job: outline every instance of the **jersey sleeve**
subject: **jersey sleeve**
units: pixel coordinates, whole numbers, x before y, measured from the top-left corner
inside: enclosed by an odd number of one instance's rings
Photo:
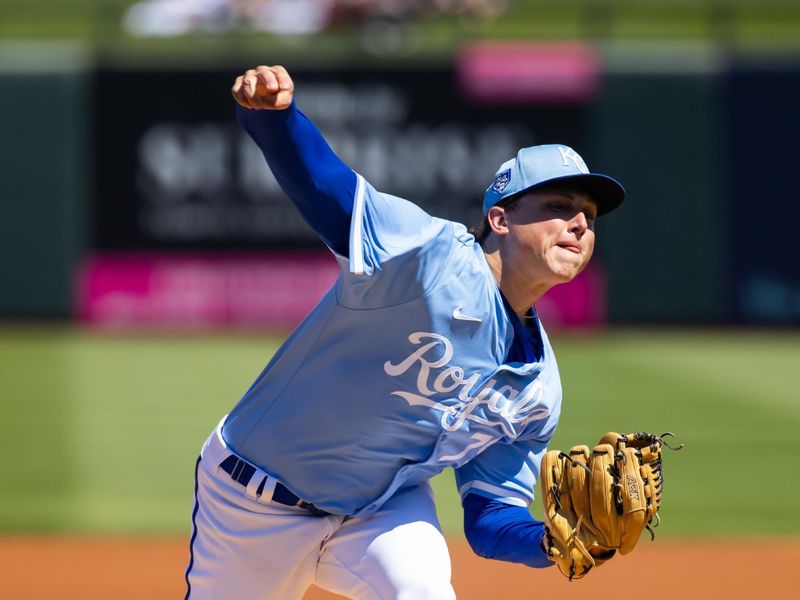
[[[283,111],[249,110],[237,105],[237,118],[260,149],[282,189],[297,207],[302,216],[335,254],[342,268],[339,302],[353,308],[377,308],[409,301],[421,296],[434,285],[453,245],[453,223],[432,217],[411,202],[378,191],[337,157],[317,129],[294,103]]]
[[[378,308],[410,301],[423,295],[434,286],[441,275],[457,241],[455,237],[455,224],[449,221],[433,217],[413,203],[398,197],[378,191],[359,175],[357,181],[354,205],[350,225],[348,255],[339,257],[345,283],[339,299],[342,304],[360,308]]]
[[[464,465],[456,469],[456,481],[459,493],[462,499],[468,494],[475,494],[518,506],[527,506],[534,500],[534,487],[538,479],[541,460],[547,448],[547,441],[532,440],[524,442],[516,442],[512,444],[495,444]]]
[[[351,215],[356,188],[356,174],[336,156],[314,124],[292,103],[289,108],[279,111],[245,109],[237,104],[236,110],[238,120],[262,152],[269,167],[284,192],[292,201],[305,220],[334,252],[343,255],[347,254]]]

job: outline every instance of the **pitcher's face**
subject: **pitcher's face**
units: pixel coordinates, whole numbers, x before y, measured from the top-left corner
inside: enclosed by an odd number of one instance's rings
[[[597,205],[588,194],[577,191],[543,191],[531,191],[519,199],[517,206],[505,215],[507,230],[503,262],[514,269],[516,273],[535,283],[559,284],[570,281],[586,267],[593,253],[595,238],[594,225],[597,214]]]

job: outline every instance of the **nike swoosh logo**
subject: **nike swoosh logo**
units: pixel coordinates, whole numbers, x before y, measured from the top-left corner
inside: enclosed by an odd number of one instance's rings
[[[481,323],[482,319],[468,315],[462,312],[462,307],[458,305],[453,312],[453,318],[459,320],[474,322]]]

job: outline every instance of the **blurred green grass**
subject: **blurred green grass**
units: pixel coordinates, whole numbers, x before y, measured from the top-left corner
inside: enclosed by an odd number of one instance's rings
[[[3,429],[0,439],[0,531],[151,533],[187,532],[193,499],[193,466],[200,445],[222,415],[234,404],[276,349],[281,339],[269,336],[236,334],[194,335],[101,334],[70,326],[7,326],[0,328],[0,407]],[[665,498],[660,535],[797,535],[800,531],[800,512],[796,511],[797,481],[791,474],[800,457],[796,434],[800,425],[800,346],[797,333],[708,330],[614,330],[588,335],[552,335],[565,388],[562,421],[550,447],[563,449],[577,443],[591,443],[607,430],[674,431],[687,448],[679,452],[667,452]],[[448,533],[459,534],[461,511],[450,471],[434,480],[443,526]]]

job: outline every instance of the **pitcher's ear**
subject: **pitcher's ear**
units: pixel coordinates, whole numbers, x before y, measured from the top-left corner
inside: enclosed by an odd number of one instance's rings
[[[486,216],[489,228],[498,235],[506,235],[509,227],[506,208],[498,205],[491,206]]]

